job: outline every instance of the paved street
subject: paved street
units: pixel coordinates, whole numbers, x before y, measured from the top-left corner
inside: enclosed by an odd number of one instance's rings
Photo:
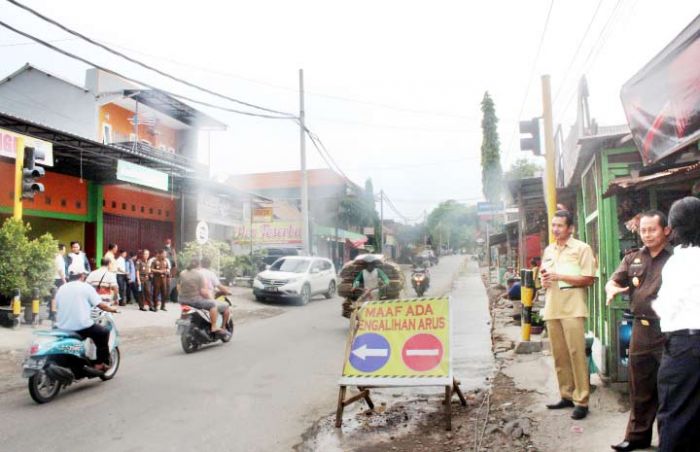
[[[153,341],[149,348],[124,345],[122,366],[116,378],[109,382],[82,382],[69,388],[48,405],[40,406],[33,403],[24,387],[3,394],[0,409],[1,441],[4,450],[85,451],[98,447],[107,451],[142,450],[187,450],[210,449],[252,451],[288,450],[300,440],[300,435],[316,420],[333,411],[337,395],[337,381],[341,367],[347,323],[341,316],[340,299],[327,300],[319,297],[305,307],[283,306],[283,313],[274,317],[247,322],[237,329],[230,344],[213,346],[191,355],[184,354],[174,333]],[[450,256],[432,269],[434,281],[430,294],[440,294],[447,291],[464,256]]]

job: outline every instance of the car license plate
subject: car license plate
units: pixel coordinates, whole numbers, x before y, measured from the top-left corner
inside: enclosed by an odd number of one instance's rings
[[[275,286],[264,286],[265,290],[272,292],[277,292],[278,290],[279,289]]]

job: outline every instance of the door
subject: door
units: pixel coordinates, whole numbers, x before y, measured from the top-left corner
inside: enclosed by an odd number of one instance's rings
[[[310,270],[310,284],[312,293],[318,293],[324,291],[323,284],[323,274],[322,267],[323,261],[317,259],[313,261]]]

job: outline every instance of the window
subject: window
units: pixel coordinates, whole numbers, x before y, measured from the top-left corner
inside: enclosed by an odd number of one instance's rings
[[[168,152],[172,154],[175,154],[175,152],[174,148],[170,147],[168,147]]]
[[[110,144],[113,142],[112,137],[112,128],[110,124],[104,123],[103,122],[102,139],[103,143],[106,144]]]
[[[82,205],[81,201],[79,200],[78,199],[75,203],[75,207],[78,209],[81,209]]]
[[[322,269],[323,271],[330,270],[331,268],[331,263],[328,261],[322,261]]]

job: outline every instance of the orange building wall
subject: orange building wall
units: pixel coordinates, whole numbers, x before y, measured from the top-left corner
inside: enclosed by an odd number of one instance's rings
[[[101,107],[99,113],[99,134],[100,140],[104,140],[103,133],[103,124],[109,124],[112,128],[113,139],[116,141],[116,135],[117,133],[128,138],[130,133],[134,133],[134,128],[129,120],[135,113],[115,104],[109,103]],[[143,124],[139,124],[138,129],[138,140],[147,140],[153,147],[158,148],[162,145],[177,151],[177,133],[174,129],[160,125],[156,126],[157,135],[152,134],[152,129],[148,126]]]
[[[86,181],[80,182],[80,178],[49,172],[47,167],[46,175],[39,180],[45,187],[45,193],[37,194],[33,200],[23,200],[24,209],[30,209],[79,215],[88,215],[88,209],[87,203],[88,197],[88,185]],[[13,206],[14,181],[14,163],[0,161],[0,206]]]
[[[173,222],[176,218],[175,199],[170,197],[168,194],[164,195],[157,194],[147,190],[138,188],[132,186],[116,185],[109,185],[104,187],[103,204],[103,213],[154,220]]]

